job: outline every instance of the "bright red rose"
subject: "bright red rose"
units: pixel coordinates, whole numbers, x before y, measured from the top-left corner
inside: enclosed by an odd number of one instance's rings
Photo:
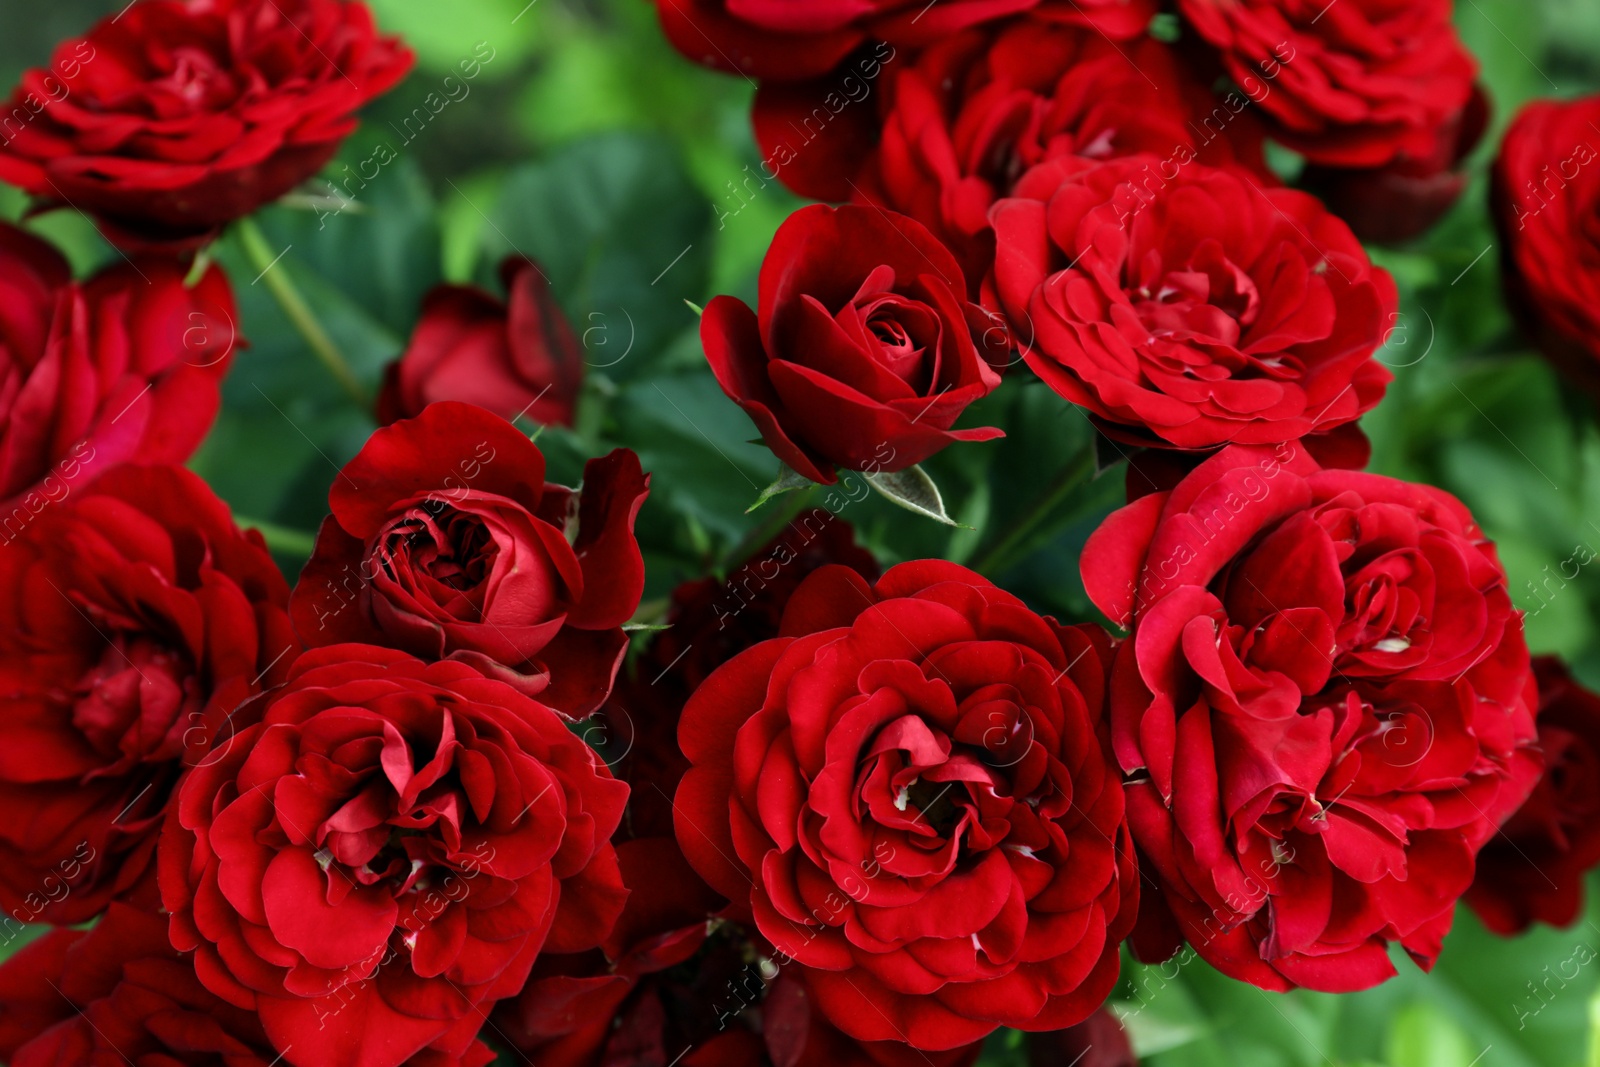
[[[1545,760],[1545,773],[1528,799],[1479,854],[1475,879],[1466,899],[1490,930],[1509,937],[1539,921],[1561,927],[1575,922],[1583,907],[1585,875],[1600,862],[1600,695],[1580,685],[1556,657],[1540,657],[1533,664],[1539,692],[1538,733]]]
[[[84,284],[73,283],[67,262],[53,247],[21,229],[0,222],[0,488],[0,539],[11,541],[46,507],[88,484],[99,472],[123,462],[181,463],[187,460],[210,428],[220,404],[219,387],[238,342],[232,289],[220,268],[210,267],[193,287],[185,287],[183,270],[171,262],[143,257],[117,263]]]
[[[176,948],[195,951],[197,972],[208,989],[237,1007],[258,1011],[268,1037],[298,1067],[388,1067],[426,1048],[452,1057],[467,1052],[491,1003],[520,991],[540,950],[574,953],[598,945],[612,928],[626,895],[609,838],[620,821],[628,791],[554,711],[458,662],[425,663],[400,652],[357,644],[312,650],[299,658],[286,684],[261,698],[254,710],[260,721],[240,731],[227,751],[190,771],[168,816],[160,852],[161,893]]]
[[[1177,950],[1176,942],[1157,943],[1164,924],[1221,972],[1268,989],[1359,990],[1393,976],[1387,945],[1398,941],[1424,969],[1433,966],[1457,900],[1472,882],[1474,856],[1529,793],[1539,774],[1527,648],[1494,549],[1461,503],[1439,490],[1366,473],[1321,469],[1298,442],[1278,449],[1231,447],[1210,458],[1169,491],[1150,493],[1109,517],[1087,544],[1080,562],[1087,592],[1105,615],[1133,631],[1117,652],[1111,691],[1112,743],[1127,779],[1129,819],[1148,874],[1161,884],[1162,895],[1148,895],[1136,946],[1146,958]]]
[[[841,92],[839,74],[803,83],[766,83],[757,94],[753,117],[757,138],[781,181],[800,194],[814,199],[870,201],[918,219],[954,250],[974,281],[986,273],[993,252],[988,210],[1034,164],[1064,154],[1099,159],[1144,152],[1166,157],[1183,148],[1214,164],[1238,162],[1265,174],[1259,125],[1242,94],[1222,103],[1180,63],[1173,49],[1149,37],[1120,45],[1093,31],[1032,16],[965,31],[896,64],[875,109],[868,105],[840,115],[830,128],[854,132],[804,143],[813,115],[827,115],[827,96]]]
[[[162,819],[180,773],[230,744],[236,709],[243,700],[280,680],[297,650],[286,610],[289,590],[257,532],[240,533],[227,508],[194,474],[175,467],[122,467],[46,509],[0,552],[0,690],[6,694],[7,743],[0,746],[0,808],[16,816],[0,822],[0,899],[9,929],[26,922],[78,923],[93,918],[115,897],[153,896],[153,856]]]
[[[544,482],[544,456],[528,438],[504,419],[484,409],[454,401],[431,404],[421,415],[377,430],[335,481],[329,495],[331,511],[292,596],[291,613],[303,641],[312,647],[355,641],[399,648],[428,660],[455,659],[507,681],[571,717],[584,717],[604,701],[628,643],[622,627],[638,607],[645,573],[632,525],[650,484],[633,453],[622,448],[587,464],[582,492]]]
[[[420,318],[404,354],[389,367],[376,409],[380,424],[418,416],[429,403],[451,399],[477,405],[513,421],[524,414],[539,424],[571,426],[584,373],[583,350],[551,293],[549,281],[538,265],[518,255],[503,260],[500,271],[508,297],[503,301],[475,286],[440,285],[425,297]]]
[[[689,861],[802,977],[817,1010],[838,1029],[860,1041],[900,1041],[920,1049],[951,1050],[980,1039],[1001,1025],[1047,1031],[1079,1022],[1101,1004],[1118,975],[1118,944],[1134,920],[1138,890],[1120,783],[1106,747],[1103,703],[1109,644],[1098,627],[1059,627],[967,569],[940,560],[897,565],[872,586],[847,567],[823,567],[789,599],[780,635],[737,656],[702,684],[683,713],[679,740],[692,765],[676,793],[677,836]]]
[[[96,217],[109,238],[123,244],[198,244],[232,221],[281,196],[322,168],[356,125],[355,110],[392,87],[407,73],[413,57],[397,40],[378,36],[365,4],[336,0],[142,0],[96,25],[85,37],[58,45],[50,68],[27,71],[0,119],[0,178],[49,203],[78,208]]]
[[[644,651],[633,659],[601,713],[603,737],[622,751],[612,763],[633,788],[627,827],[637,836],[673,834],[671,798],[688,763],[677,743],[679,717],[690,696],[716,668],[752,646],[777,636],[785,605],[805,578],[830,563],[848,566],[870,582],[880,573],[872,554],[856,544],[850,523],[821,508],[804,511],[725,579],[703,578],[683,583],[673,591],[664,621],[670,628],[655,634]]]
[[[1314,163],[1353,168],[1375,168],[1401,158],[1430,159],[1472,96],[1477,64],[1458,39],[1452,24],[1453,0],[1344,0],[1331,6],[1311,0],[1178,0],[1179,12],[1205,42],[1215,49],[1223,71],[1273,119],[1273,135]]]
[[[982,441],[1004,436],[998,428],[951,430],[964,408],[997,388],[1001,377],[989,363],[1004,359],[1006,330],[965,299],[968,281],[952,254],[918,222],[869,207],[813,205],[795,212],[778,230],[761,269],[758,311],[729,295],[713,298],[701,319],[701,340],[721,389],[752,418],[768,447],[789,467],[811,480],[832,485],[838,468],[884,472],[904,470],[957,441]]]
[[[1132,156],[1095,165],[1061,159],[1032,170],[992,212],[998,247],[987,294],[1004,310],[1029,365],[1058,395],[1087,409],[1107,435],[1135,445],[1198,450],[1231,443],[1260,444],[1291,440],[1351,423],[1380,401],[1392,374],[1372,356],[1384,341],[1398,302],[1393,279],[1371,261],[1347,226],[1306,193],[1264,186],[1244,172],[1216,169],[1175,157]]]
[[[1600,122],[1600,94],[1569,102],[1540,101],[1527,105],[1507,130],[1493,173],[1493,204],[1502,245],[1503,277],[1510,302],[1526,333],[1561,371],[1595,395],[1600,395],[1600,253],[1600,137],[1594,129]]]
[[[934,5],[918,0],[655,0],[666,37],[687,57],[706,66],[756,79],[801,80],[826,74],[858,46],[874,38],[913,49],[935,43],[969,27],[1032,9],[1056,21],[1087,27],[1111,39],[1128,40],[1143,34],[1157,8],[1156,0],[948,0]]]

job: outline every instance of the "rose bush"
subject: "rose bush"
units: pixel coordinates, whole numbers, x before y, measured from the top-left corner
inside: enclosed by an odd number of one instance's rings
[[[125,245],[195,246],[213,237],[220,227],[279,197],[321,169],[356,125],[353,112],[400,81],[411,67],[412,55],[396,39],[380,36],[364,3],[338,0],[144,0],[98,23],[84,38],[59,44],[51,68],[26,72],[6,111],[13,112],[31,98],[45,103],[0,144],[0,178],[49,203],[68,206],[94,214],[109,238]]]
[[[678,841],[695,869],[800,972],[816,1007],[833,1026],[860,1041],[900,1041],[920,1049],[951,1050],[980,1039],[1000,1025],[1050,1031],[1078,1022],[1099,1006],[1118,974],[1118,943],[1133,921],[1138,889],[1124,821],[1121,784],[1104,747],[1105,638],[1101,631],[1057,626],[968,570],[940,560],[893,567],[873,586],[845,566],[818,569],[789,600],[780,635],[735,657],[700,686],[683,713],[678,740],[692,764],[674,798]]]
[[[1029,366],[1062,397],[1087,409],[1105,433],[1129,444],[1192,450],[1290,440],[1349,424],[1380,401],[1392,374],[1372,358],[1391,325],[1398,297],[1388,272],[1373,266],[1349,228],[1306,193],[1263,186],[1243,172],[1206,167],[1180,156],[1131,156],[1095,165],[1071,158],[1036,166],[992,212],[998,250],[986,294],[1008,317]]]
[[[229,749],[242,701],[281,680],[297,648],[287,616],[288,588],[257,533],[239,531],[225,506],[195,474],[173,467],[121,467],[45,510],[0,551],[0,689],[6,697],[8,743],[0,746],[0,806],[28,817],[0,820],[0,905],[14,921],[72,923],[89,920],[117,896],[153,900],[153,857],[163,816],[181,773]]]
[[[298,1067],[397,1065],[424,1049],[449,1057],[467,1054],[490,1003],[520,991],[540,950],[577,953],[602,942],[627,896],[609,840],[621,819],[627,791],[554,711],[458,662],[425,663],[398,651],[345,644],[304,653],[283,686],[263,696],[227,751],[190,771],[168,816],[161,848],[160,890],[175,948],[194,952],[199,981],[229,1004],[257,1013],[272,1044]]]
[[[966,300],[967,278],[951,253],[917,221],[868,207],[815,205],[796,212],[781,226],[762,264],[758,310],[733,297],[719,296],[707,304],[700,327],[707,360],[725,394],[751,417],[767,446],[790,468],[812,481],[833,484],[837,468],[883,472],[904,470],[957,441],[985,441],[1003,435],[998,429],[950,429],[965,408],[997,387],[1007,344],[1005,329]]]
[[[1442,491],[1367,473],[1321,469],[1298,444],[1277,449],[1231,447],[1206,460],[1171,490],[1149,494],[1111,515],[1089,540],[1080,562],[1086,590],[1103,613],[1132,632],[1117,653],[1111,688],[1113,744],[1127,781],[1129,818],[1147,873],[1163,890],[1147,896],[1136,947],[1146,958],[1168,956],[1182,940],[1223,973],[1268,989],[1359,990],[1395,974],[1386,946],[1398,941],[1425,970],[1433,965],[1457,901],[1472,882],[1475,855],[1531,791],[1540,774],[1527,650],[1495,551],[1460,503]]]
[[[633,453],[620,449],[587,464],[582,492],[544,483],[544,455],[521,431],[488,410],[455,401],[431,404],[418,416],[379,429],[333,483],[329,516],[292,597],[291,612],[303,642],[314,647],[354,641],[388,645],[427,659],[455,659],[507,681],[572,717],[587,716],[605,699],[628,643],[622,627],[639,604],[645,571],[632,526],[650,484]]]

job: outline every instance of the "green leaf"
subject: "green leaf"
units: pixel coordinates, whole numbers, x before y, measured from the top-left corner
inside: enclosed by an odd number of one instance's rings
[[[1404,1007],[1394,1018],[1388,1034],[1386,1060],[1394,1067],[1471,1067],[1488,1049],[1474,1049],[1467,1036],[1456,1023],[1437,1006],[1427,1002],[1417,1002]]]
[[[947,515],[939,489],[931,477],[918,465],[901,471],[877,473],[863,472],[863,477],[882,495],[900,507],[950,526],[963,526]]]
[[[770,499],[778,495],[814,484],[810,479],[781,463],[778,478],[765,488],[755,502],[746,509],[746,515],[754,512]]]

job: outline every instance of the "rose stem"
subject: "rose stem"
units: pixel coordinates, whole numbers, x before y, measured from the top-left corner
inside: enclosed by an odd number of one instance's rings
[[[236,229],[247,258],[261,273],[258,279],[264,281],[282,310],[323,365],[351,398],[362,408],[369,406],[364,389],[345,358],[323,328],[286,271],[276,264],[277,257],[253,218],[246,217],[238,220]]]
[[[260,533],[271,551],[286,556],[297,558],[310,558],[315,544],[315,534],[240,515],[234,515],[235,523],[242,529],[254,528]]]

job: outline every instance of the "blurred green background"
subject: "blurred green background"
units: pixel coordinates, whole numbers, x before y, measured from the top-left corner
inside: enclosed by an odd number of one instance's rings
[[[725,291],[753,300],[755,272],[774,229],[801,201],[759,178],[747,117],[753,86],[690,66],[661,41],[647,0],[369,0],[385,28],[405,35],[420,59],[410,79],[369,109],[366,123],[323,177],[356,201],[335,216],[311,203],[275,206],[258,216],[269,250],[370,389],[405,343],[422,293],[442,280],[490,282],[498,259],[517,250],[542,262],[586,347],[590,371],[577,429],[541,434],[555,477],[576,482],[583,458],[620,443],[637,449],[656,481],[640,526],[655,601],[683,579],[728,567],[819,491],[744,513],[777,469],[744,416],[720,394],[699,352],[693,303]],[[1485,172],[1506,121],[1525,100],[1600,90],[1600,4],[1593,0],[1461,0],[1456,18],[1494,99],[1495,125],[1474,161],[1475,182],[1456,210],[1421,242],[1374,254],[1399,280],[1403,312],[1381,357],[1397,374],[1387,400],[1365,420],[1379,472],[1441,485],[1465,499],[1500,548],[1535,651],[1564,654],[1590,684],[1600,684],[1600,566],[1565,567],[1600,552],[1600,436],[1593,410],[1567,390],[1515,333],[1499,294],[1498,242],[1485,214]],[[1590,1016],[1600,978],[1600,903],[1582,921],[1507,942],[1489,937],[1465,910],[1432,976],[1400,960],[1401,978],[1360,995],[1272,994],[1223,979],[1199,961],[1129,969],[1117,997],[1140,1052],[1154,1066],[1287,1067],[1358,1064],[1403,1067],[1600,1067]],[[938,555],[975,565],[1040,608],[1067,618],[1090,618],[1075,564],[1084,537],[1122,495],[1120,468],[1042,510],[1039,536],[1010,537],[1053,485],[1069,483],[1094,453],[1091,431],[1082,415],[1019,373],[968,418],[1008,427],[1005,442],[949,449],[930,463],[952,514],[971,529],[942,528],[854,490],[841,509],[883,561]],[[245,521],[270,524],[275,551],[291,576],[308,550],[336,467],[355,454],[374,424],[336,388],[258,278],[262,266],[232,237],[216,248],[238,291],[243,336],[220,422],[194,464]],[[39,6],[11,1],[0,11],[0,83],[47,58],[52,45],[122,6],[120,0],[60,0]],[[114,256],[84,219],[60,211],[27,222],[64,246],[83,273]],[[994,1063],[1022,1063],[1017,1035],[998,1034],[985,1056]],[[0,214],[20,219],[26,205],[15,191],[0,191]],[[397,157],[364,181],[359,168],[387,145]],[[482,71],[463,83],[459,63],[473,58]],[[428,94],[452,97],[435,115]]]

